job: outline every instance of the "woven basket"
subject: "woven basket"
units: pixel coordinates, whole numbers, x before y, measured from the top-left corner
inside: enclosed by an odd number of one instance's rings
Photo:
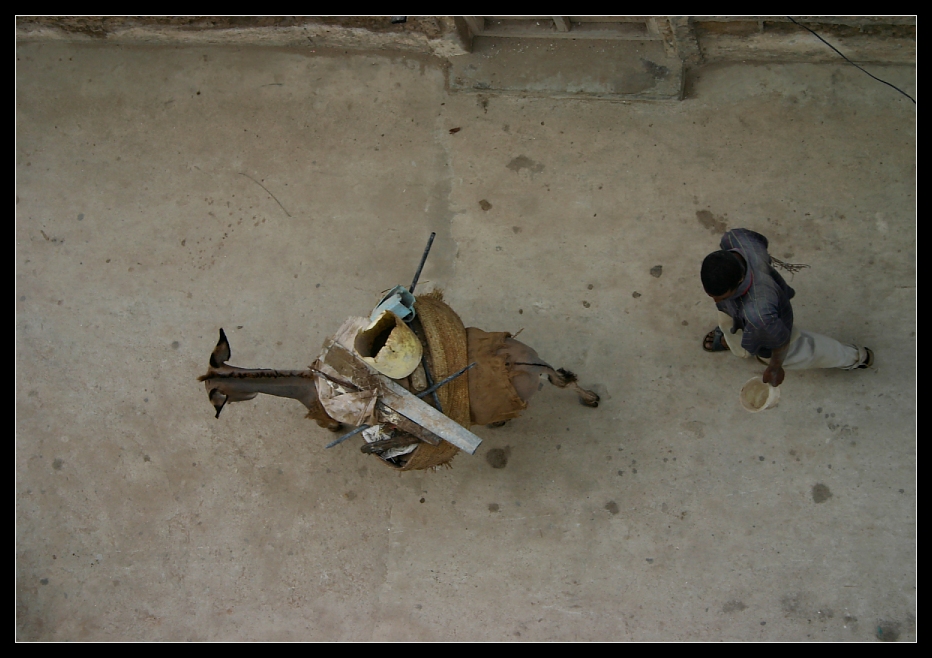
[[[439,381],[468,365],[466,331],[460,318],[443,300],[441,290],[418,295],[415,305],[428,345],[427,353],[433,381]],[[437,392],[444,414],[467,429],[470,425],[470,414],[468,377],[461,376],[440,388]],[[404,466],[395,469],[405,471],[426,469],[448,464],[459,451],[457,447],[445,441],[436,446],[422,442],[412,453]]]

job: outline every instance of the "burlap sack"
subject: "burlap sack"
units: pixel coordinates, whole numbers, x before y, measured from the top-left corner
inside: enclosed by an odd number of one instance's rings
[[[434,381],[439,381],[473,362],[478,365],[466,374],[445,385],[437,391],[444,414],[464,427],[494,423],[518,417],[528,404],[519,397],[511,381],[505,354],[505,339],[511,336],[505,332],[492,333],[471,327],[466,329],[458,315],[443,301],[442,292],[434,291],[417,296],[415,307],[427,345],[426,352]],[[410,455],[403,467],[383,461],[386,465],[401,471],[420,470],[449,464],[460,449],[443,440],[437,447],[423,442]]]
[[[439,381],[468,365],[466,330],[459,316],[443,301],[442,292],[434,291],[416,296],[415,310],[420,320],[427,343],[427,354],[434,381]],[[470,411],[469,388],[467,376],[462,376],[440,388],[437,392],[444,414],[464,427],[470,427]],[[448,464],[460,449],[445,441],[441,441],[437,447],[423,442],[413,451],[404,466],[399,467],[383,462],[401,471],[420,470]]]
[[[512,383],[505,342],[512,334],[505,332],[488,332],[472,327],[466,328],[468,361],[477,365],[468,372],[469,382],[469,399],[472,425],[485,425],[502,422],[519,416],[527,408],[527,403],[520,398]]]

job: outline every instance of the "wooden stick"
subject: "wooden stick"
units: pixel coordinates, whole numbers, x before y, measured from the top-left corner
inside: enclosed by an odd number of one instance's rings
[[[313,373],[335,384],[351,390],[358,391],[362,390],[360,387],[350,382],[340,380],[310,366],[309,370]]]
[[[408,446],[420,442],[418,438],[412,435],[389,438],[365,444],[359,449],[365,454],[380,453],[392,448]]]

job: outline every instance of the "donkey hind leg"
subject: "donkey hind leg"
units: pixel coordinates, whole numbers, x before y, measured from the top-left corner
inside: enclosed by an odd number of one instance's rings
[[[576,392],[580,403],[585,406],[597,408],[601,398],[593,391],[585,389],[578,385],[577,380],[577,376],[572,372],[562,368],[554,370],[550,367],[550,371],[547,375],[550,383],[560,388],[570,388]]]
[[[508,338],[505,343],[508,353],[508,357],[513,374],[512,381],[522,398],[527,401],[534,389],[529,390],[526,397],[518,385],[522,375],[532,375],[535,381],[540,374],[546,374],[550,383],[560,388],[570,388],[575,391],[581,404],[591,407],[597,407],[601,398],[594,392],[584,389],[578,385],[576,375],[564,369],[555,369],[540,358],[538,354],[530,347],[512,338]]]

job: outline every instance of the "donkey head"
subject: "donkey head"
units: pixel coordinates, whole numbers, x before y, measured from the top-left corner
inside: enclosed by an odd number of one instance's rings
[[[244,375],[250,371],[226,365],[231,356],[231,350],[225,331],[221,328],[218,342],[210,356],[208,372],[197,379],[204,382],[208,393],[209,400],[216,410],[215,418],[219,418],[221,412],[227,402],[245,401],[256,397],[261,391],[257,385],[258,379],[249,380],[236,377],[237,374]]]
[[[231,349],[225,333],[221,327],[218,341],[210,357],[208,372],[197,379],[204,382],[211,403],[215,409],[217,419],[227,402],[238,402],[252,399],[261,393],[274,396],[292,398],[302,403],[308,410],[308,417],[317,421],[320,426],[336,431],[342,430],[342,424],[329,417],[325,412],[319,402],[313,373],[309,369],[295,370],[249,369],[228,365],[227,361],[231,358]]]

